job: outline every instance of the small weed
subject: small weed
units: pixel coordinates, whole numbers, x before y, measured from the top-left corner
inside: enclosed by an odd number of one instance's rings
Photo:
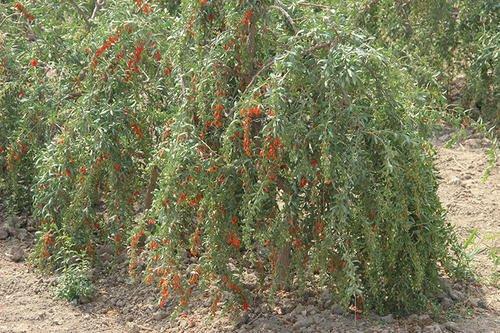
[[[490,279],[491,285],[496,286],[494,287],[499,287],[500,281],[500,273],[499,269],[500,263],[500,248],[498,247],[494,247],[489,250],[488,256],[492,262],[494,266],[494,271],[491,275]]]
[[[80,262],[67,267],[62,270],[62,274],[58,285],[57,292],[58,296],[69,301],[77,300],[83,298],[90,298],[94,295],[95,289],[89,275],[89,265],[85,262]]]

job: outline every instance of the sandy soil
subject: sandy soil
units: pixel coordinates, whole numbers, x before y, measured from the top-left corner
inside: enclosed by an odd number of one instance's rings
[[[478,283],[467,285],[450,285],[451,292],[444,302],[447,310],[433,315],[413,315],[408,318],[380,317],[373,315],[363,315],[361,321],[322,299],[309,299],[298,305],[284,294],[273,308],[264,304],[245,314],[232,316],[218,312],[215,317],[211,316],[208,303],[201,294],[190,312],[173,319],[169,318],[170,310],[160,311],[156,305],[157,295],[151,288],[131,281],[125,273],[125,263],[109,277],[100,272],[95,273],[98,294],[92,303],[85,304],[69,303],[56,298],[53,292],[58,279],[33,271],[25,261],[13,262],[11,254],[21,248],[28,253],[33,241],[33,234],[22,230],[5,240],[0,240],[0,332],[236,332],[452,332],[500,332],[500,297],[498,277],[499,272],[492,259],[499,255],[500,241],[500,168],[497,164],[488,180],[483,183],[481,177],[486,165],[485,147],[488,143],[480,138],[469,139],[451,149],[443,148],[442,143],[447,137],[441,137],[436,142],[438,148],[437,165],[441,178],[439,193],[444,206],[448,209],[447,219],[457,227],[457,232],[462,239],[466,239],[472,232],[478,235],[469,247],[469,251],[474,252],[474,264],[478,273]],[[4,222],[0,210],[0,225]]]
[[[490,284],[496,284],[498,288],[500,280],[495,282],[493,274],[498,272],[499,267],[494,268],[493,255],[500,256],[500,210],[500,174],[497,166],[485,183],[481,182],[481,178],[487,166],[487,160],[482,148],[476,148],[481,142],[471,138],[454,149],[440,148],[437,167],[442,178],[438,193],[443,204],[447,211],[447,218],[451,222],[462,239],[472,238],[472,242],[468,250],[476,252],[474,259],[474,265],[481,281]],[[495,301],[492,297],[491,301]]]

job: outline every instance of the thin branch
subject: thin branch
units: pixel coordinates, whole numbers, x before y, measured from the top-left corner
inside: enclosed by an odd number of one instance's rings
[[[214,155],[219,156],[219,154],[210,147],[211,146],[207,144],[209,143],[206,143],[203,139],[199,138],[197,139],[204,144]]]
[[[178,76],[179,77],[179,81],[181,86],[181,92],[184,97],[186,94],[186,88],[183,75],[180,72]]]
[[[6,20],[15,15],[16,14],[12,14],[10,15],[5,15],[4,19],[0,22],[0,28],[6,21]]]
[[[274,63],[276,59],[276,57],[273,57],[264,65],[256,72],[250,81],[247,85],[242,93],[243,95],[248,88],[252,86],[258,77]]]
[[[328,10],[333,8],[326,5],[312,3],[302,2],[301,2],[297,4],[300,6],[302,6],[313,7]]]
[[[297,31],[295,27],[295,23],[293,19],[287,11],[282,6],[280,1],[276,1],[277,5],[273,5],[269,7],[272,8],[276,9],[281,12],[288,22],[294,33],[297,33]]]
[[[324,49],[332,47],[337,42],[331,41],[329,42],[321,43],[313,46],[306,50],[304,55],[307,55],[321,49]]]
[[[92,14],[90,18],[90,20],[94,20],[96,16],[98,11],[104,6],[105,2],[105,0],[96,0],[94,8]]]
[[[90,29],[92,25],[91,24],[89,20],[83,11],[74,0],[69,0],[69,1],[71,4],[79,14],[84,20],[88,29]]]

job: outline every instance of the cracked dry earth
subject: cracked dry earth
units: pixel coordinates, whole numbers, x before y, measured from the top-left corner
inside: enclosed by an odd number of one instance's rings
[[[57,281],[55,277],[41,275],[30,267],[23,258],[33,245],[33,235],[28,222],[5,232],[6,220],[0,209],[0,332],[230,332],[442,332],[500,332],[500,299],[498,275],[498,267],[493,264],[494,256],[498,256],[500,228],[500,172],[498,163],[493,169],[490,177],[484,184],[480,180],[486,165],[485,147],[488,143],[480,138],[468,139],[452,149],[443,148],[444,137],[436,141],[438,153],[436,164],[441,178],[439,195],[448,212],[447,219],[456,226],[459,236],[465,240],[473,232],[476,236],[468,249],[475,252],[474,265],[478,274],[478,283],[465,285],[447,283],[448,292],[441,297],[442,312],[430,314],[415,314],[406,318],[397,318],[390,315],[383,317],[363,313],[361,320],[355,321],[352,314],[344,312],[332,303],[328,296],[303,298],[299,304],[291,294],[278,294],[276,304],[272,308],[265,304],[257,305],[246,314],[232,315],[219,313],[211,317],[208,300],[200,294],[189,311],[174,319],[170,318],[171,309],[160,311],[156,305],[157,295],[152,288],[130,281],[126,273],[125,263],[118,265],[116,272],[107,276],[97,271],[94,277],[98,292],[94,300],[89,304],[70,303],[57,299],[54,292]]]

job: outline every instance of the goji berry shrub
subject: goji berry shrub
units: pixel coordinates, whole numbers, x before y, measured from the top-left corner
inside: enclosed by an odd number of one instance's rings
[[[500,19],[500,9],[495,1],[472,1],[470,0],[465,2],[466,6],[462,7],[463,15],[464,19],[461,22],[461,31],[464,36],[462,42],[463,53],[467,55],[467,59],[470,63],[465,72],[466,80],[466,86],[464,90],[464,95],[460,102],[466,107],[473,110],[473,116],[480,117],[489,122],[497,128],[496,134],[499,135],[498,127],[500,124],[500,98],[499,93],[500,89],[498,76],[500,71],[500,63],[499,59],[500,51],[500,31],[497,23]],[[478,26],[482,28],[477,29]]]
[[[58,130],[59,112],[67,105],[72,103],[71,92],[73,78],[78,75],[77,63],[78,55],[71,47],[77,38],[78,27],[62,23],[58,16],[66,8],[51,8],[51,10],[40,10],[39,5],[11,1],[0,4],[2,26],[0,34],[0,180],[7,207],[13,213],[30,212],[32,204],[32,191],[35,172],[34,160]],[[66,42],[62,42],[61,35],[66,34]]]
[[[7,3],[8,32],[2,34],[2,76],[0,152],[3,185],[13,204],[22,195],[33,199],[34,214],[41,224],[35,254],[42,265],[68,272],[68,288],[60,293],[69,298],[92,289],[82,277],[90,263],[97,263],[96,248],[112,245],[118,254],[128,247],[130,273],[159,288],[161,307],[172,297],[185,307],[194,291],[213,290],[213,309],[222,302],[235,301],[245,310],[253,305],[255,294],[246,288],[245,273],[258,274],[264,291],[290,287],[331,290],[346,307],[351,301],[379,311],[405,312],[428,306],[439,289],[438,274],[462,272],[462,257],[451,228],[445,224],[437,195],[431,148],[420,135],[427,109],[423,108],[415,78],[401,68],[389,51],[374,48],[377,42],[351,20],[349,12],[297,1],[248,0],[136,1],[96,1],[93,8],[82,1]],[[229,301],[223,291],[230,291],[235,297]]]
[[[437,290],[439,273],[456,267],[452,230],[443,222],[443,212],[436,194],[437,185],[432,162],[432,148],[419,137],[416,104],[409,97],[414,87],[401,71],[392,64],[389,56],[371,46],[371,40],[360,31],[352,31],[335,18],[309,8],[294,11],[293,17],[279,1],[194,1],[185,3],[181,12],[179,53],[174,62],[180,72],[183,100],[171,122],[170,135],[159,147],[164,154],[159,165],[161,174],[153,205],[142,225],[137,226],[131,238],[131,273],[135,274],[142,261],[146,260],[145,281],[157,284],[161,290],[161,306],[174,296],[184,306],[197,286],[232,291],[245,310],[252,305],[253,294],[245,288],[244,274],[251,270],[260,276],[264,288],[291,286],[303,288],[311,284],[329,289],[346,305],[353,298],[378,311],[407,311],[427,306]],[[213,306],[222,300],[220,292],[214,292]]]
[[[147,19],[153,9],[133,3],[110,2],[99,14],[80,44],[76,46],[79,59],[79,73],[71,90],[75,97],[73,103],[59,111],[59,128],[43,151],[38,155],[36,181],[34,185],[34,213],[41,223],[36,252],[44,265],[51,264],[55,268],[65,264],[65,257],[74,252],[85,254],[89,260],[95,259],[96,248],[102,245],[112,245],[117,253],[121,252],[134,216],[143,206],[144,188],[149,180],[148,164],[151,158],[152,148],[162,135],[163,128],[176,98],[171,87],[174,83],[171,64],[166,53],[167,49],[164,31],[168,21]]]
[[[361,6],[353,8],[358,14],[358,24],[370,31],[384,47],[392,49],[394,54],[403,59],[419,84],[434,94],[434,99],[439,99],[439,94],[446,96],[450,102],[458,105],[440,104],[451,111],[458,106],[466,109],[476,119],[480,117],[494,125],[498,125],[499,116],[498,111],[498,80],[495,80],[498,72],[499,34],[498,29],[499,11],[497,2],[493,0],[460,0],[448,1],[444,0],[396,1],[377,1],[367,0]],[[458,78],[460,83],[456,84]]]

